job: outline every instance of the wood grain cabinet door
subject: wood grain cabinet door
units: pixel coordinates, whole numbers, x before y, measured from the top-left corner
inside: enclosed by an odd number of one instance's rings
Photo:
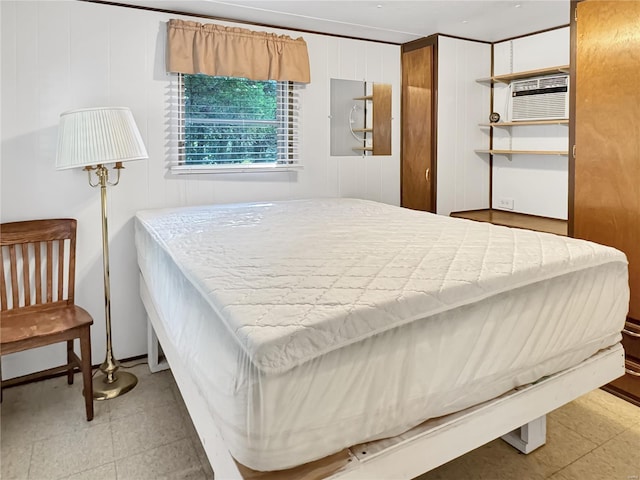
[[[616,1],[584,0],[577,5],[575,72],[575,138],[576,150],[574,174],[574,236],[613,246],[625,252],[628,258],[631,295],[629,316],[640,320],[640,71],[640,1]]]
[[[434,67],[434,45],[429,45],[402,52],[402,142],[401,165],[401,205],[408,208],[426,211],[435,211],[435,201],[433,157]]]

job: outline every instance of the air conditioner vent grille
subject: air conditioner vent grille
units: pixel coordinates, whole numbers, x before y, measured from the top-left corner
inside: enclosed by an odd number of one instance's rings
[[[565,106],[566,102],[566,92],[558,92],[554,93],[544,94],[544,100],[541,102],[540,95],[522,96],[513,98],[512,120],[547,119],[559,119],[566,118]]]
[[[568,82],[568,76],[555,76],[553,77],[547,77],[539,79],[539,88],[551,88],[556,87],[567,86]]]
[[[512,121],[545,120],[564,119],[568,118],[569,92],[569,75],[557,75],[516,81],[511,84],[512,92],[510,103],[510,117]]]
[[[528,80],[515,82],[513,84],[513,91],[518,92],[532,90],[539,88],[539,83],[537,79],[532,80]]]

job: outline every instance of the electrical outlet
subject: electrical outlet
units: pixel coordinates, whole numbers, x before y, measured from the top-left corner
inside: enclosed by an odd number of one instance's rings
[[[514,210],[514,200],[512,199],[505,198],[502,198],[498,199],[496,207],[500,209]]]

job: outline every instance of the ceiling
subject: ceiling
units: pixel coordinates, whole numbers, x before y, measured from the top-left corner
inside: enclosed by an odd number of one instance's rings
[[[120,3],[237,20],[252,23],[396,43],[404,43],[436,33],[492,42],[568,24],[570,1],[566,0],[383,0],[376,1],[360,0],[136,0],[119,0]]]

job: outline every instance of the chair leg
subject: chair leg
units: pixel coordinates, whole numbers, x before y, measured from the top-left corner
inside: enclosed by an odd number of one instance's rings
[[[81,363],[81,367],[83,379],[83,392],[85,401],[87,421],[91,421],[94,415],[93,394],[91,358],[90,330],[88,326],[80,330]]]
[[[67,368],[68,366],[67,375],[67,381],[69,385],[73,385],[74,375],[73,349],[74,344],[74,340],[67,340]]]

